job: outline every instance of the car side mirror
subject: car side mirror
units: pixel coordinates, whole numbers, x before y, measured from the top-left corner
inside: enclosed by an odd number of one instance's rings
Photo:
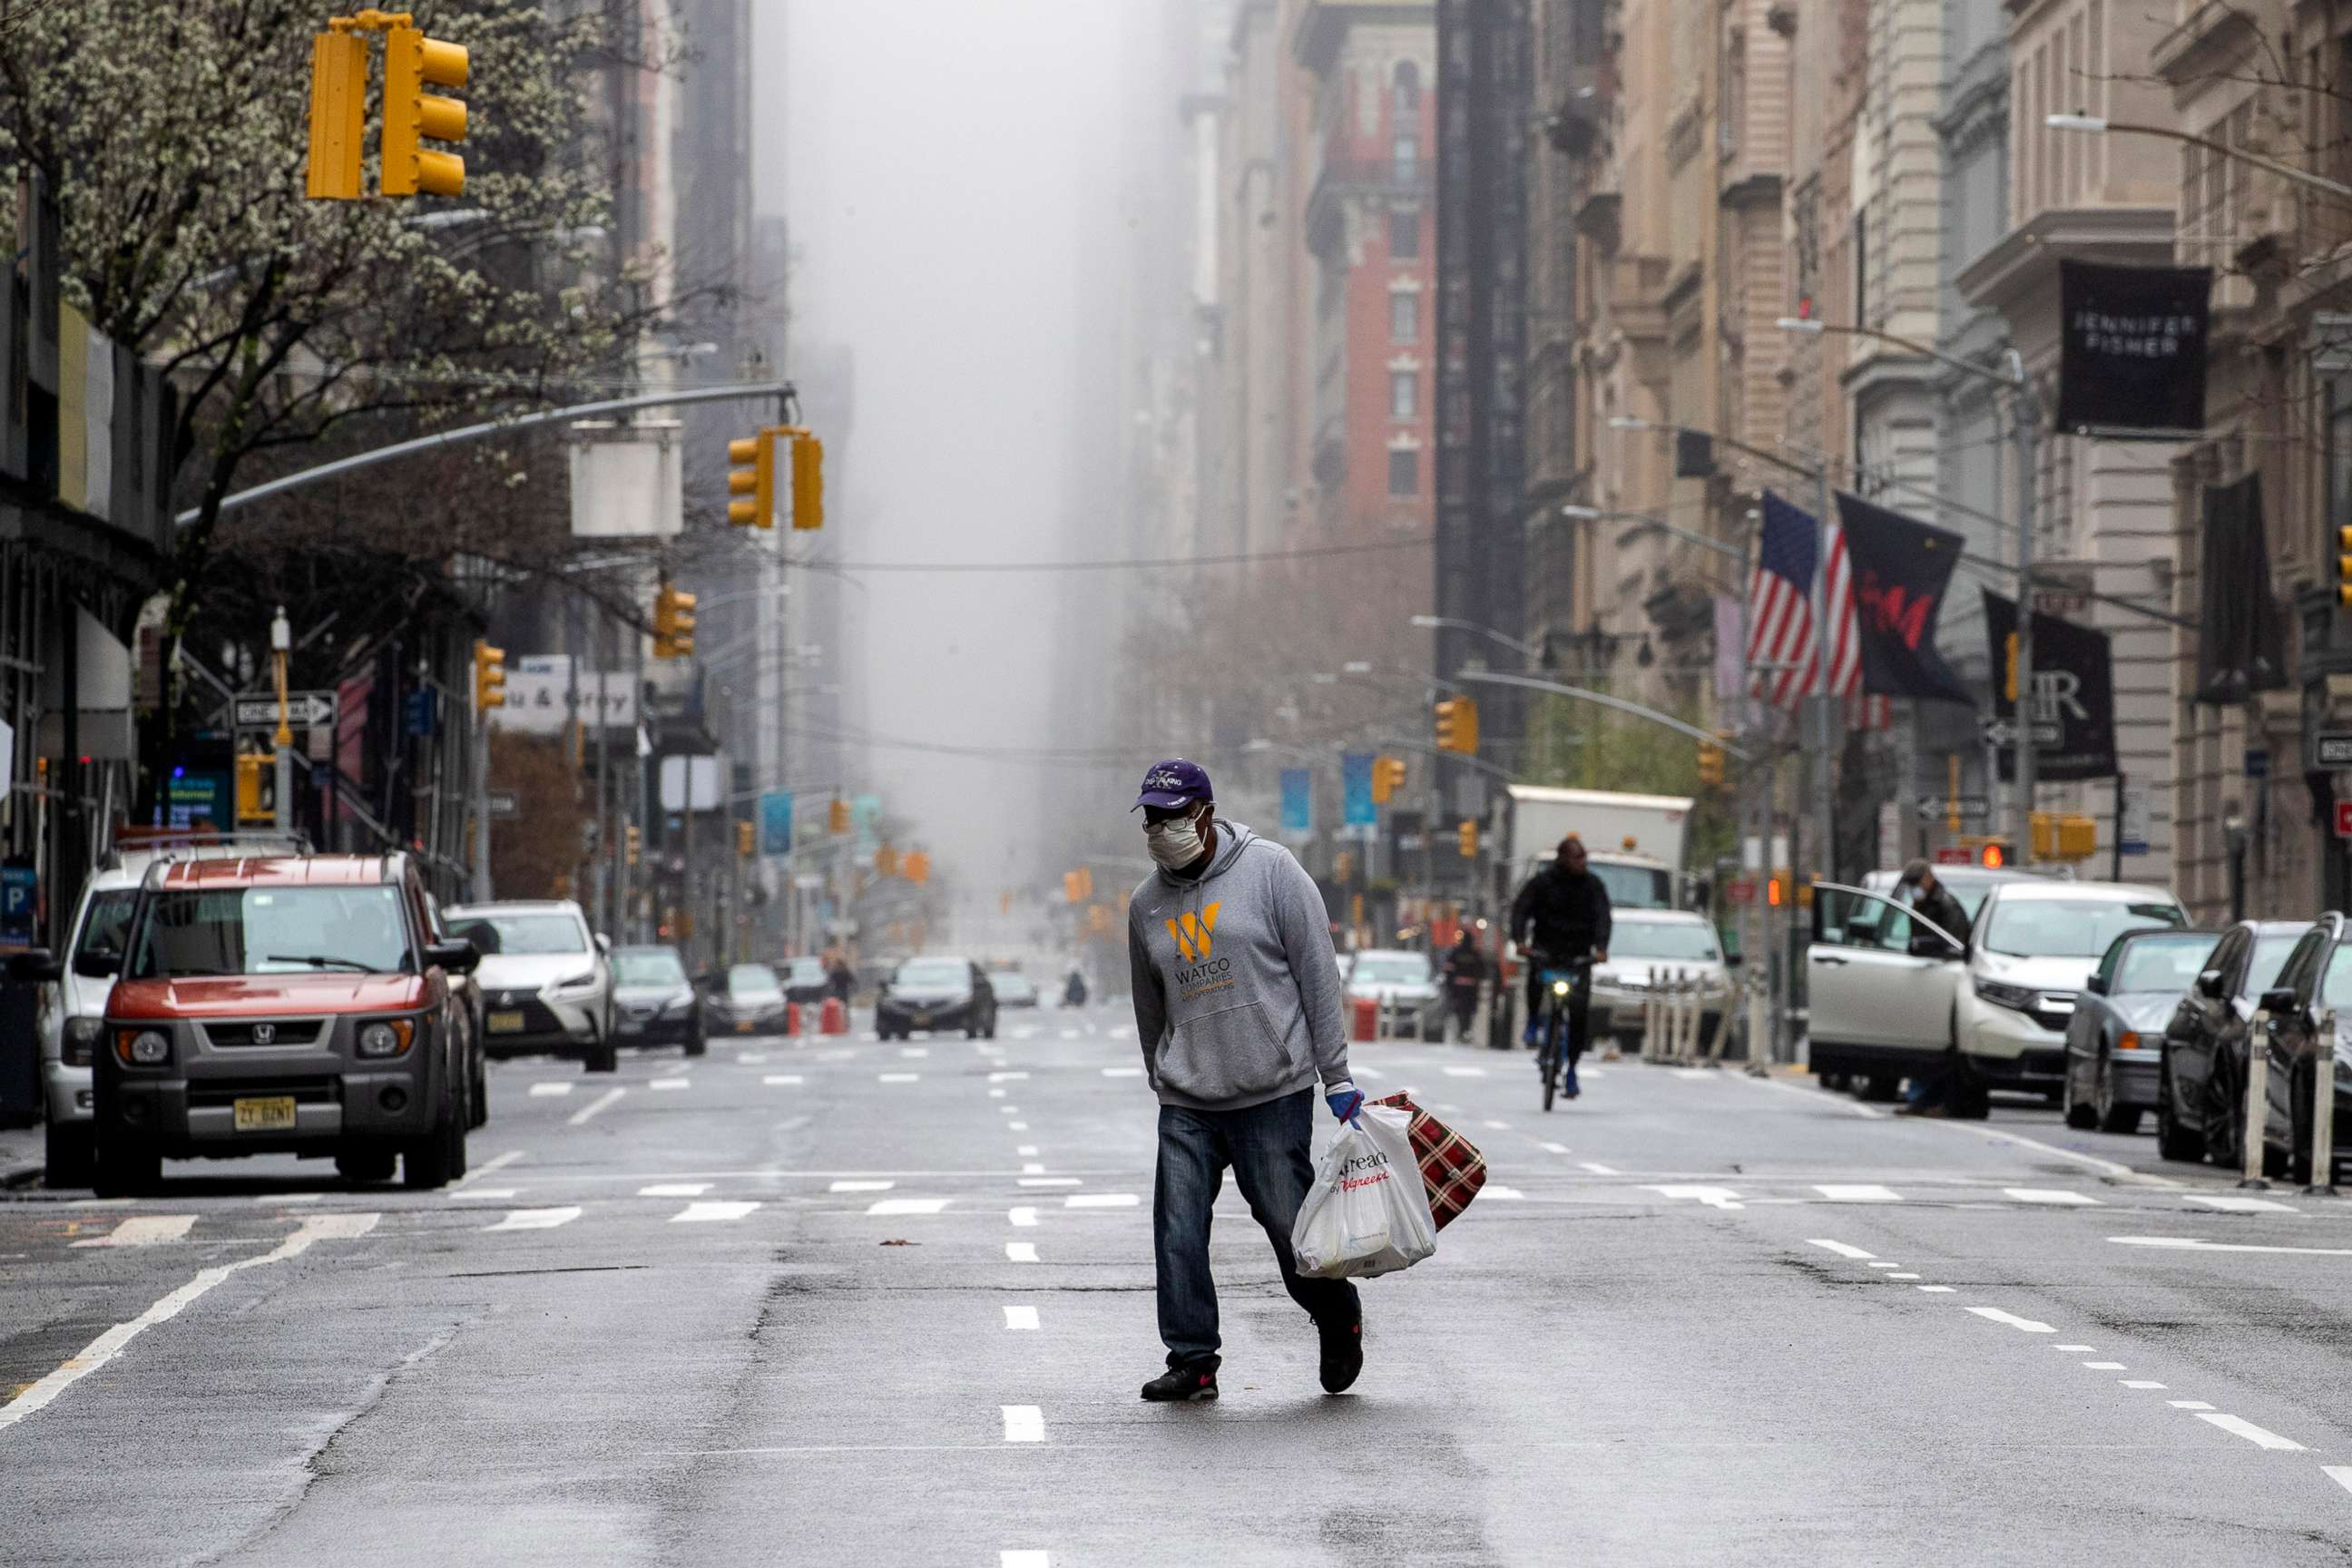
[[[2259,1005],[2276,1018],[2293,1013],[2296,1005],[2295,992],[2290,987],[2277,987],[2262,993]]]
[[[22,984],[37,984],[51,982],[61,978],[62,967],[50,950],[35,948],[9,955],[5,967],[6,979]]]
[[[1737,968],[1742,966],[1745,961],[1744,954],[1737,952],[1724,954],[1723,962],[1727,968]]]
[[[2104,975],[2095,974],[2086,982],[2086,991],[2095,994],[2107,994],[2109,988],[2108,979]]]
[[[599,954],[609,955],[613,945],[609,935],[601,932],[595,934],[593,940]]]
[[[112,949],[92,948],[77,953],[72,962],[73,972],[79,977],[96,979],[112,977],[120,973],[122,967],[122,955]]]
[[[438,967],[450,973],[470,974],[478,969],[481,955],[471,942],[464,940],[430,942],[425,950],[427,967]]]
[[[2223,994],[2223,976],[2218,969],[2208,969],[2200,973],[2195,983],[2195,987],[2200,994],[2212,999],[2221,999]]]

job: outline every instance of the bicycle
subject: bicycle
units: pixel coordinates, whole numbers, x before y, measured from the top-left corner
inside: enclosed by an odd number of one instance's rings
[[[1545,963],[1540,970],[1542,985],[1538,1019],[1541,1033],[1537,1062],[1542,1078],[1544,1111],[1550,1111],[1559,1085],[1559,1069],[1565,1056],[1565,1036],[1570,1026],[1567,1005],[1576,987],[1587,984],[1594,961],[1588,957],[1559,964]]]

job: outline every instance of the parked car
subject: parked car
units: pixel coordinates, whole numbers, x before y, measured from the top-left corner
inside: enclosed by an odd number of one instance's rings
[[[877,1029],[881,1038],[908,1038],[915,1028],[940,1032],[961,1028],[968,1037],[995,1037],[997,1016],[992,984],[978,965],[961,957],[921,956],[908,959],[898,966],[885,984],[877,1003]]]
[[[2274,985],[2294,947],[2315,928],[2305,921],[2242,921],[2227,928],[2166,1025],[2161,1044],[2156,1119],[2159,1153],[2168,1159],[2193,1161],[2210,1158],[2227,1167],[2239,1164],[2243,1126],[2242,1100],[2248,1035],[2261,995]]]
[[[1370,1000],[1379,1005],[1391,1030],[1409,1027],[1416,1039],[1442,1035],[1444,1013],[1440,990],[1428,955],[1411,950],[1365,949],[1349,953],[1343,980],[1344,994],[1349,1003]]]
[[[2062,1108],[2069,1127],[2120,1133],[2137,1132],[2143,1111],[2157,1107],[2166,1025],[2206,966],[2221,932],[2150,929],[2119,935],[2110,945],[2080,996],[2066,1030]]]
[[[614,980],[614,1036],[616,1044],[652,1046],[678,1044],[688,1058],[707,1053],[706,1024],[701,994],[689,977],[678,950],[667,944],[617,947],[610,956]]]
[[[783,1033],[789,1010],[783,983],[772,967],[757,963],[738,963],[730,966],[707,995],[704,1005],[710,1027],[720,1032],[740,1035]]]
[[[1011,1008],[1034,1009],[1041,1005],[1039,994],[1034,984],[1019,972],[1007,971],[992,973],[989,978],[999,1009]]]
[[[449,984],[457,1004],[457,1016],[467,1033],[465,1055],[468,1064],[470,1126],[477,1131],[487,1124],[488,1119],[488,1054],[485,1039],[485,1011],[480,988],[472,971],[450,973]],[[451,941],[438,899],[428,891],[425,900],[433,937],[437,943]]]
[[[2263,1025],[2252,1036],[2263,1044],[2268,1058],[2263,1168],[2299,1185],[2313,1182],[2312,1133],[2318,1113],[2315,1066],[2324,1051],[2333,1062],[2330,1115],[2335,1149],[2341,1152],[2316,1179],[2332,1184],[2352,1151],[2347,1141],[2352,1133],[2352,921],[2340,912],[2326,912],[2295,944],[2273,985],[2259,996]]]
[[[1594,966],[1589,1017],[1594,1041],[1615,1036],[1628,1049],[1638,1049],[1643,1007],[1651,992],[1679,978],[1698,983],[1702,1043],[1711,1039],[1721,1026],[1731,993],[1730,971],[1711,922],[1702,914],[1685,911],[1631,910],[1615,912],[1607,963]]]
[[[331,1156],[352,1181],[386,1181],[397,1163],[411,1188],[437,1188],[465,1172],[471,1089],[462,1020],[448,979],[476,963],[470,944],[435,940],[420,880],[407,856],[266,856],[158,860],[145,871],[120,951],[92,946],[70,958],[79,978],[112,981],[94,1064],[95,1184],[101,1196],[142,1193],[157,1184],[163,1158],[220,1158],[271,1152]],[[62,968],[50,954],[34,951],[11,962],[18,978],[60,980]]]
[[[443,918],[451,936],[471,942],[482,956],[477,977],[484,994],[487,1047],[493,1055],[546,1050],[582,1058],[588,1072],[616,1071],[617,1049],[613,1025],[613,982],[605,938],[593,934],[580,905],[571,900],[517,900],[448,907]]]
[[[2186,914],[2170,892],[2153,887],[2029,879],[1993,884],[1965,939],[1941,930],[1906,906],[1859,887],[1815,883],[1812,942],[1806,953],[1811,1061],[1816,1073],[1843,1072],[1864,1080],[1873,1094],[1892,1095],[1903,1076],[1942,1068],[1954,1052],[1966,1061],[1969,1075],[1950,1101],[1954,1115],[1982,1117],[1990,1088],[2023,1089],[2053,1095],[2061,1087],[2064,1031],[2090,972],[2116,935],[2145,927],[2186,927]]]
[[[821,1005],[831,993],[830,976],[823,960],[815,955],[801,955],[790,959],[782,983],[787,1000],[803,1006]]]

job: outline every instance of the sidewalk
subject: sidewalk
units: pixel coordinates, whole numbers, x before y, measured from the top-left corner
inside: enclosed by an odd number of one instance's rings
[[[44,1131],[39,1125],[26,1128],[0,1128],[0,1190],[37,1184],[44,1170]]]

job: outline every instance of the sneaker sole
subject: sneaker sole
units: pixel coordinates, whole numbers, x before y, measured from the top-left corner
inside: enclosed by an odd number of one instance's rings
[[[1202,1403],[1216,1401],[1219,1392],[1213,1387],[1171,1397],[1156,1397],[1147,1394],[1143,1396],[1145,1403]]]

